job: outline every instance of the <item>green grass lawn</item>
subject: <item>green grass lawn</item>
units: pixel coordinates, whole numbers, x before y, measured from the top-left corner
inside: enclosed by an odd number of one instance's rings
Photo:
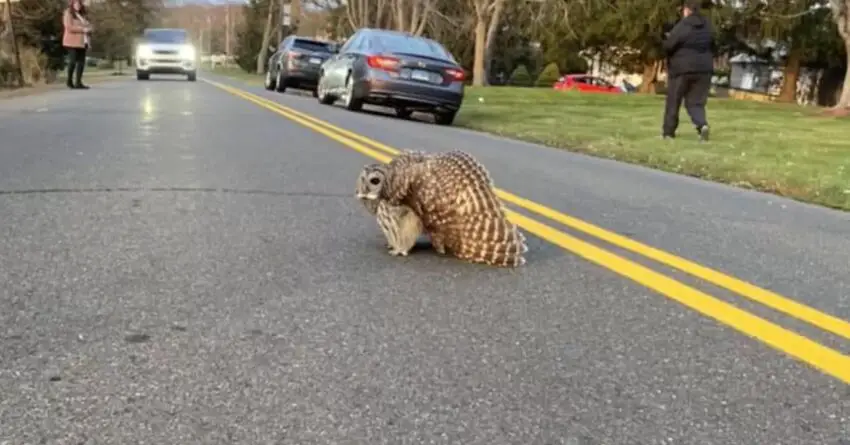
[[[680,124],[676,141],[660,141],[663,96],[587,94],[525,88],[491,87],[467,89],[467,97],[457,121],[458,125],[518,139],[564,148],[569,150],[648,166],[664,170],[774,193],[827,206],[850,210],[850,139],[847,135],[850,122],[847,118],[825,117],[815,108],[711,98],[707,108],[713,136],[710,143],[700,145],[696,140],[696,133],[684,108],[680,115]]]
[[[586,94],[533,88],[490,87],[480,88],[470,87],[455,125],[513,138],[693,176],[705,179],[768,192],[839,209],[850,210],[850,119],[822,116],[822,109],[779,104],[770,104],[715,98],[709,99],[708,115],[712,130],[712,141],[706,144],[699,144],[687,113],[682,109],[676,141],[660,140],[663,96]],[[215,71],[256,84],[263,82],[260,76],[232,69]]]

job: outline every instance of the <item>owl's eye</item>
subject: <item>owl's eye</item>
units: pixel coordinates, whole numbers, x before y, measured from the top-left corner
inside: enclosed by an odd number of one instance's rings
[[[373,185],[378,185],[380,182],[380,178],[376,177],[372,177],[369,182]]]

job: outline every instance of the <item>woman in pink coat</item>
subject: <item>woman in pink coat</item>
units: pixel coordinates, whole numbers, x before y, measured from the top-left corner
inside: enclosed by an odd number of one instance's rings
[[[87,19],[87,11],[81,0],[70,0],[68,8],[64,11],[63,18],[63,25],[64,29],[63,40],[63,45],[69,53],[68,63],[67,80],[66,82],[68,87],[74,89],[86,89],[90,88],[82,83],[82,76],[85,65],[86,55],[88,49],[90,45],[90,37],[92,28]]]

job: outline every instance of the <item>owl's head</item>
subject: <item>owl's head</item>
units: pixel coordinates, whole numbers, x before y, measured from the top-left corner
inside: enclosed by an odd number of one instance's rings
[[[369,164],[364,167],[358,178],[355,191],[355,195],[357,199],[374,201],[379,199],[384,186],[387,180],[387,170],[385,164]]]

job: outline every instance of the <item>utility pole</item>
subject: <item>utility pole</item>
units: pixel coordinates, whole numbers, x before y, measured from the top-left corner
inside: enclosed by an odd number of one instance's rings
[[[229,58],[231,53],[231,4],[229,1],[226,5],[225,26],[225,57],[224,66],[228,67]]]
[[[19,87],[23,88],[25,86],[22,63],[21,62],[20,53],[15,31],[12,10],[12,0],[6,0],[6,6],[9,30],[11,35],[18,73],[18,81]]]
[[[282,16],[281,21],[281,29],[284,34],[283,38],[288,35],[296,34],[300,20],[301,10],[301,0],[281,0],[282,2],[289,1],[283,5],[281,13]]]
[[[208,39],[207,50],[209,55],[212,56],[212,21],[209,9],[207,9],[206,14],[206,19]]]

